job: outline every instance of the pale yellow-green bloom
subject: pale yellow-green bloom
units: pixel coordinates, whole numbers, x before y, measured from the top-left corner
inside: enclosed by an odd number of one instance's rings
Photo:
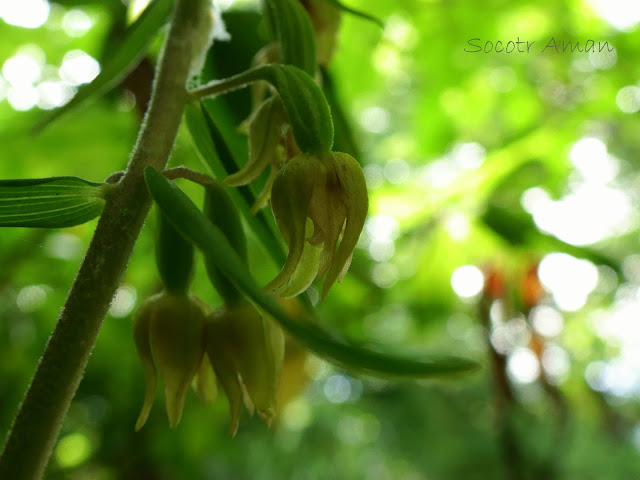
[[[209,314],[206,330],[206,349],[209,360],[228,398],[231,412],[230,435],[234,436],[238,428],[241,406],[244,400],[250,410],[255,409],[266,424],[270,425],[276,410],[276,401],[280,383],[284,353],[284,336],[282,330],[269,318],[262,315],[254,306],[247,302],[225,306]]]
[[[357,161],[345,153],[329,153],[323,155],[299,154],[288,162],[279,173],[274,182],[271,194],[271,205],[279,229],[289,248],[288,256],[280,273],[264,288],[268,291],[277,292],[285,296],[294,296],[305,290],[315,278],[325,275],[322,288],[323,299],[335,281],[341,281],[350,264],[353,252],[365,223],[368,207],[368,197],[364,175]]]
[[[181,419],[188,388],[201,365],[204,353],[204,335],[205,315],[199,303],[187,294],[162,292],[147,299],[142,305],[136,314],[134,322],[134,340],[144,370],[146,391],[142,410],[136,424],[136,431],[143,427],[147,419],[155,397],[158,369],[162,375],[166,408],[170,426],[175,427]]]

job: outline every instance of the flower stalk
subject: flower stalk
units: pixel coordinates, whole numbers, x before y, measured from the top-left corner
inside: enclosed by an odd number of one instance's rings
[[[114,293],[119,284],[150,206],[150,197],[143,180],[143,171],[146,166],[164,169],[173,146],[187,98],[186,84],[192,65],[192,59],[199,55],[197,48],[202,46],[202,38],[209,35],[211,24],[203,20],[207,15],[208,2],[204,0],[177,0],[170,29],[157,68],[150,105],[142,126],[127,169],[106,205],[79,271],[12,427],[0,458],[0,478],[10,478],[14,480],[35,480],[42,477],[59,433],[62,423],[84,373],[88,359]]]

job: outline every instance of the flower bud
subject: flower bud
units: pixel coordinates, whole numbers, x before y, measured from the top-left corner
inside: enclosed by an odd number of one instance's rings
[[[146,391],[143,407],[135,429],[140,429],[146,421],[154,399],[156,384],[156,367],[160,372],[163,380],[166,408],[171,428],[175,427],[180,421],[188,388],[201,365],[204,353],[204,327],[205,315],[199,304],[188,295],[163,292],[147,299],[138,311],[134,320],[134,337],[137,350],[142,362],[145,375]]]
[[[307,244],[321,249],[317,262],[317,277],[326,273],[322,289],[323,299],[335,281],[341,281],[350,263],[352,254],[364,225],[368,208],[368,199],[365,179],[359,164],[349,155],[342,153],[331,153],[323,156],[301,154],[290,160],[280,172],[272,188],[272,209],[279,229],[289,247],[288,255],[280,274],[264,288],[268,291],[276,291],[286,296],[298,295],[309,285],[295,280],[303,269],[306,275],[316,267],[310,262],[316,253],[308,249]],[[313,227],[312,235],[307,228],[307,219],[311,220]]]
[[[281,329],[248,302],[224,307],[210,314],[207,326],[207,353],[214,369],[229,399],[231,414],[230,433],[232,437],[237,430],[241,403],[244,389],[251,403],[265,423],[269,426],[275,413],[276,403],[284,355],[284,336]]]
[[[264,101],[255,111],[249,120],[249,159],[245,166],[239,171],[227,177],[225,183],[232,186],[246,185],[256,179],[267,167],[271,165],[271,173],[264,187],[252,209],[253,214],[267,202],[274,178],[284,162],[284,149],[282,145],[285,139],[287,120],[287,115],[279,95],[275,95]]]

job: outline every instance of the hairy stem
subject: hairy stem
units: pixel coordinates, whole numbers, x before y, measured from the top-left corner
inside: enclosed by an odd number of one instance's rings
[[[181,178],[189,180],[193,182],[202,186],[212,185],[215,181],[211,176],[193,170],[183,166],[179,166],[164,171],[163,173],[166,178],[170,180],[173,180]]]
[[[194,100],[206,98],[210,98],[224,94],[247,87],[253,82],[261,80],[267,82],[268,74],[269,70],[263,66],[248,69],[243,72],[227,78],[219,80],[214,80],[190,91],[190,95]]]
[[[110,195],[87,252],[53,332],[49,340],[0,456],[0,478],[16,480],[34,480],[41,477],[49,459],[63,420],[84,373],[87,362],[114,293],[123,275],[132,250],[150,206],[150,198],[143,179],[143,169],[150,164],[161,171],[166,165],[177,133],[187,96],[186,85],[193,58],[202,46],[211,26],[206,0],[177,0],[172,22],[157,68],[150,105],[143,123],[126,172]]]

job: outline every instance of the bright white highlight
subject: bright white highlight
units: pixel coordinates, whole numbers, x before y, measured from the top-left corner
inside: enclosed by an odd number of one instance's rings
[[[388,129],[390,124],[390,116],[387,110],[378,106],[375,106],[364,109],[360,116],[360,122],[362,127],[366,130],[372,133],[382,133]]]
[[[100,65],[95,59],[81,50],[75,50],[69,52],[65,55],[59,72],[62,79],[73,85],[78,85],[90,82],[100,73]]]
[[[37,28],[43,25],[48,19],[50,9],[49,4],[46,0],[0,0],[0,17],[8,24],[20,27],[29,28]]]
[[[534,308],[531,313],[531,318],[533,327],[537,333],[546,337],[554,337],[562,333],[564,326],[564,320],[562,314],[554,308],[542,305]]]
[[[457,295],[463,298],[470,298],[479,294],[482,290],[484,286],[484,277],[482,272],[476,267],[472,265],[467,265],[457,268],[453,273],[451,279],[451,285]]]
[[[630,114],[640,111],[640,88],[635,86],[627,86],[620,89],[616,97],[616,103],[622,112]]]
[[[640,21],[640,3],[634,1],[624,0],[587,0],[594,9],[597,15],[619,30],[632,30]]]
[[[612,184],[619,172],[619,160],[608,153],[605,144],[597,138],[585,137],[576,142],[572,147],[569,156],[579,176],[570,186],[569,192],[558,200],[553,200],[544,189],[537,187],[525,191],[521,199],[521,204],[532,216],[539,229],[573,245],[589,245],[611,237],[625,233],[631,228],[634,220],[632,202],[629,195]]]
[[[598,282],[598,270],[591,262],[573,257],[563,253],[553,253],[544,257],[540,263],[538,273],[540,280],[546,290],[550,292],[559,308],[566,311],[576,311],[584,306],[588,296],[595,288]]]
[[[586,137],[579,140],[572,146],[569,157],[575,167],[585,179],[605,183],[614,179],[619,171],[619,164],[617,158],[608,155],[606,145],[599,139],[590,137]]]
[[[119,318],[127,316],[134,308],[137,300],[137,293],[135,287],[128,285],[123,285],[117,289],[113,298],[109,311],[110,316]]]
[[[523,384],[531,383],[538,379],[540,372],[540,364],[534,352],[527,348],[517,348],[509,357],[507,361],[507,370],[509,375],[515,382]]]
[[[20,86],[32,85],[40,79],[41,73],[41,66],[37,59],[30,55],[25,53],[24,53],[13,56],[4,62],[2,69],[2,73],[5,79],[13,86],[21,87]]]
[[[72,9],[65,14],[62,21],[62,26],[66,34],[72,37],[81,37],[94,25],[94,21],[83,10],[77,9]]]

